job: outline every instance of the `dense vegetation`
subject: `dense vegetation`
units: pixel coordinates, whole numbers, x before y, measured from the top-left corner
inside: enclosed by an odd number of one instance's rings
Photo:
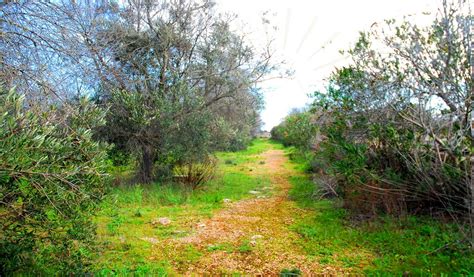
[[[0,221],[2,228],[0,235],[0,272],[51,274],[58,272],[70,273],[84,271],[90,264],[89,257],[94,251],[95,227],[90,220],[90,216],[102,199],[105,190],[106,174],[106,149],[104,145],[93,140],[91,128],[104,123],[104,113],[94,105],[83,99],[77,104],[81,111],[69,114],[65,118],[61,107],[52,107],[41,112],[41,116],[34,111],[24,109],[24,98],[12,90],[0,92]]]
[[[282,253],[273,253],[288,259],[287,254],[301,249],[308,261],[317,261],[319,273],[325,268],[335,269],[334,274],[398,274],[409,273],[414,275],[429,274],[471,274],[474,269],[471,261],[474,257],[467,244],[456,244],[463,236],[456,224],[439,221],[429,217],[411,216],[401,219],[383,215],[377,220],[366,221],[363,217],[355,220],[337,199],[332,200],[322,199],[318,186],[314,185],[310,175],[305,173],[305,160],[299,159],[295,147],[285,148],[275,142],[264,140],[254,140],[248,149],[243,151],[218,153],[218,176],[201,189],[193,191],[186,187],[173,185],[155,186],[146,185],[117,187],[105,199],[95,220],[98,224],[98,240],[104,244],[93,268],[101,275],[126,274],[148,275],[181,274],[191,272],[210,257],[224,255],[240,259],[243,268],[259,259],[266,264],[276,257],[261,255],[267,249],[281,244]],[[276,149],[295,159],[285,161],[284,166],[291,171],[284,179],[292,185],[285,203],[280,203],[278,211],[262,210],[263,214],[274,214],[272,220],[277,218],[294,204],[299,212],[290,213],[291,223],[278,223],[267,218],[265,223],[287,235],[292,237],[291,243],[279,237],[267,237],[260,225],[240,220],[244,213],[230,221],[242,228],[227,232],[245,230],[252,224],[255,230],[249,232],[248,237],[197,244],[182,244],[179,240],[195,234],[196,222],[204,222],[230,205],[224,201],[229,198],[232,202],[249,201],[251,211],[260,209],[251,199],[271,199],[281,192],[271,180],[277,173],[261,171],[270,164],[265,162],[264,153]],[[249,243],[249,238],[259,232],[266,238],[254,245]],[[152,224],[153,220],[164,216],[171,220],[170,225]],[[216,274],[224,272],[237,274],[246,272],[228,270],[222,265],[223,271],[211,271]],[[276,265],[273,272],[285,272],[284,265]],[[287,271],[301,272],[302,268],[289,267]],[[261,191],[256,195],[250,194],[249,191]],[[226,230],[220,236],[226,236]]]
[[[469,27],[471,16],[465,12],[465,6],[445,3],[437,19],[429,27],[421,28],[407,21],[399,23],[389,19],[384,26],[374,26],[372,30],[361,35],[354,48],[348,51],[353,60],[353,64],[335,71],[331,77],[327,91],[314,93],[314,103],[305,111],[290,115],[278,126],[272,130],[273,137],[287,145],[297,146],[307,159],[309,168],[318,175],[316,181],[325,195],[343,197],[345,206],[357,214],[371,215],[388,213],[393,215],[422,214],[449,216],[460,224],[461,231],[468,231],[469,224],[472,233],[473,198],[471,170],[472,166],[473,142],[470,125],[473,101],[473,83],[469,58],[471,49]],[[467,232],[463,242],[472,239]]]
[[[91,222],[96,206],[111,183],[105,173],[112,173],[116,182],[152,184],[157,180],[172,181],[195,188],[213,178],[216,164],[212,154],[218,150],[237,150],[245,148],[260,126],[259,111],[263,107],[257,82],[274,69],[270,44],[258,49],[250,43],[244,33],[233,28],[236,16],[216,13],[213,1],[11,1],[0,5],[0,85],[11,92],[0,94],[0,210],[2,229],[0,236],[0,274],[25,272],[43,274],[62,272],[88,272],[93,252],[95,227]],[[135,172],[121,179],[116,166]]]
[[[184,273],[214,261],[209,257],[231,258],[230,266],[247,265],[261,275],[258,266],[267,266],[268,273],[299,274],[300,268],[278,268],[271,263],[296,262],[308,272],[319,271],[326,265],[330,273],[369,273],[385,271],[396,273],[423,273],[444,272],[464,274],[472,273],[472,248],[474,191],[472,171],[473,139],[469,126],[474,101],[470,54],[472,50],[470,23],[472,19],[465,5],[445,3],[435,23],[423,29],[408,22],[389,21],[362,35],[349,54],[354,63],[333,72],[326,92],[315,92],[312,106],[292,112],[271,134],[280,143],[253,139],[260,129],[259,113],[263,106],[259,82],[278,69],[270,42],[254,46],[238,27],[236,16],[218,13],[212,0],[80,1],[7,1],[0,4],[0,275],[166,274]],[[220,227],[217,239],[228,239],[221,243],[179,241],[202,227],[200,222],[226,208],[237,213],[208,225]],[[285,159],[283,147],[289,147],[290,164]],[[311,170],[315,183],[304,174]],[[365,221],[378,215],[378,221]],[[220,273],[235,273],[225,268]]]

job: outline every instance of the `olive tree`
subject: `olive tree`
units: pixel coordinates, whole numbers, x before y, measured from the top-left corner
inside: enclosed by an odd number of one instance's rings
[[[233,140],[244,146],[257,122],[258,110],[262,105],[256,85],[274,66],[271,62],[272,51],[269,44],[260,49],[249,44],[245,32],[236,29],[234,22],[238,19],[233,15],[217,13],[213,2],[208,0],[138,1],[42,1],[12,2],[2,6],[0,23],[2,32],[0,37],[1,59],[0,77],[5,84],[16,86],[18,91],[25,94],[27,101],[39,101],[46,104],[58,102],[64,103],[75,97],[92,95],[97,102],[105,107],[110,106],[106,127],[97,129],[95,137],[115,144],[115,150],[134,155],[139,163],[139,178],[145,182],[151,182],[154,163],[180,152],[188,156],[181,151],[173,151],[171,142],[173,137],[187,135],[182,128],[197,117],[208,118],[208,123],[199,120],[203,131],[210,130],[212,143],[198,144],[204,153],[213,151],[217,146],[229,145]],[[217,139],[228,142],[217,143]],[[182,145],[174,144],[183,150]]]
[[[65,113],[62,107],[56,106],[38,113],[35,108],[25,105],[25,97],[12,91],[0,91],[0,254],[0,270],[1,274],[24,273],[49,274],[60,272],[71,273],[87,271],[94,246],[95,227],[90,218],[103,194],[107,178],[106,171],[106,146],[92,140],[92,128],[104,123],[104,112],[82,98],[77,105],[78,109],[73,113]]]
[[[233,139],[240,132],[245,132],[249,137],[260,104],[259,97],[254,88],[257,82],[273,68],[270,62],[271,52],[267,47],[262,53],[257,53],[255,48],[248,44],[244,35],[231,30],[234,17],[215,14],[213,2],[175,1],[167,2],[151,1],[127,6],[125,13],[118,22],[110,22],[107,29],[97,35],[95,45],[102,47],[112,61],[104,72],[108,74],[103,78],[104,90],[100,91],[98,97],[106,102],[110,99],[112,106],[107,126],[102,132],[110,142],[118,143],[127,142],[125,147],[139,156],[139,180],[146,183],[152,180],[154,162],[163,158],[170,162],[168,155],[175,156],[171,160],[194,159],[213,150],[208,140]],[[199,130],[192,132],[192,128],[183,129],[182,126],[199,126]],[[175,143],[176,149],[168,148],[170,139]],[[215,135],[227,131],[229,136],[216,137]],[[236,114],[237,110],[236,105],[245,106]],[[239,115],[238,119],[233,118],[230,109],[234,111],[233,116]],[[229,113],[225,114],[224,107],[228,108]],[[228,123],[219,126],[219,121]],[[195,141],[189,145],[190,139]],[[181,156],[175,157],[179,151]]]

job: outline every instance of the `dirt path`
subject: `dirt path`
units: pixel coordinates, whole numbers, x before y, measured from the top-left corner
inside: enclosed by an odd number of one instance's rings
[[[272,186],[268,188],[274,191],[272,195],[266,198],[260,197],[256,194],[255,198],[243,200],[233,203],[228,203],[226,208],[218,212],[211,218],[197,224],[195,231],[190,235],[185,237],[172,239],[166,243],[169,250],[170,243],[178,254],[191,245],[205,254],[196,262],[190,264],[184,263],[174,265],[181,274],[206,274],[241,273],[255,275],[277,275],[284,269],[298,268],[303,273],[335,273],[333,268],[325,268],[305,256],[300,248],[295,242],[299,240],[298,234],[292,232],[289,228],[295,218],[303,216],[304,211],[296,207],[295,203],[288,199],[289,184],[288,177],[297,173],[284,165],[287,160],[283,150],[270,150],[260,155],[265,162],[257,165],[252,174],[269,177]],[[231,247],[234,251],[224,251]],[[208,251],[213,248],[217,251]]]

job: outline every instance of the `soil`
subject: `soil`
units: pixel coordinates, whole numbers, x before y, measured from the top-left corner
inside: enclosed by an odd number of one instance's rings
[[[282,150],[270,150],[258,156],[265,161],[255,166],[251,173],[270,178],[271,186],[267,188],[274,192],[266,198],[255,193],[254,198],[224,204],[225,208],[215,213],[212,218],[202,221],[195,225],[194,230],[190,235],[184,237],[171,239],[155,245],[158,251],[163,251],[171,246],[178,254],[191,245],[204,254],[194,263],[179,262],[173,265],[180,274],[190,275],[195,274],[221,274],[242,273],[250,275],[279,275],[282,270],[299,269],[304,275],[317,273],[331,275],[337,273],[338,269],[322,265],[306,256],[301,248],[301,239],[298,234],[292,231],[290,227],[296,218],[304,216],[307,212],[297,207],[295,203],[288,198],[288,192],[291,186],[287,178],[298,173],[285,165],[287,158]],[[226,247],[231,248],[231,251],[225,251]],[[209,251],[209,249],[216,249],[216,251]]]

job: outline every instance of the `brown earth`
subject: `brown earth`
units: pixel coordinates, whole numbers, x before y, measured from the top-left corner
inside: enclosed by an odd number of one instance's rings
[[[289,176],[297,174],[295,170],[285,166],[287,158],[282,150],[270,150],[259,155],[266,162],[256,165],[251,174],[269,177],[272,186],[265,188],[273,191],[272,195],[265,198],[256,193],[254,198],[226,204],[224,209],[215,213],[212,218],[202,221],[195,225],[193,232],[189,235],[184,237],[171,239],[154,245],[154,252],[167,252],[168,256],[178,255],[170,258],[175,261],[173,266],[179,274],[192,275],[210,275],[240,273],[248,275],[277,275],[284,269],[298,268],[304,275],[319,274],[333,275],[340,272],[338,269],[321,265],[306,256],[301,248],[301,238],[289,228],[296,218],[300,218],[307,212],[297,207],[295,203],[288,198],[288,192],[291,186],[288,180]],[[186,252],[190,245],[204,254],[197,261],[189,262],[179,256]],[[225,251],[228,247],[231,251]]]

